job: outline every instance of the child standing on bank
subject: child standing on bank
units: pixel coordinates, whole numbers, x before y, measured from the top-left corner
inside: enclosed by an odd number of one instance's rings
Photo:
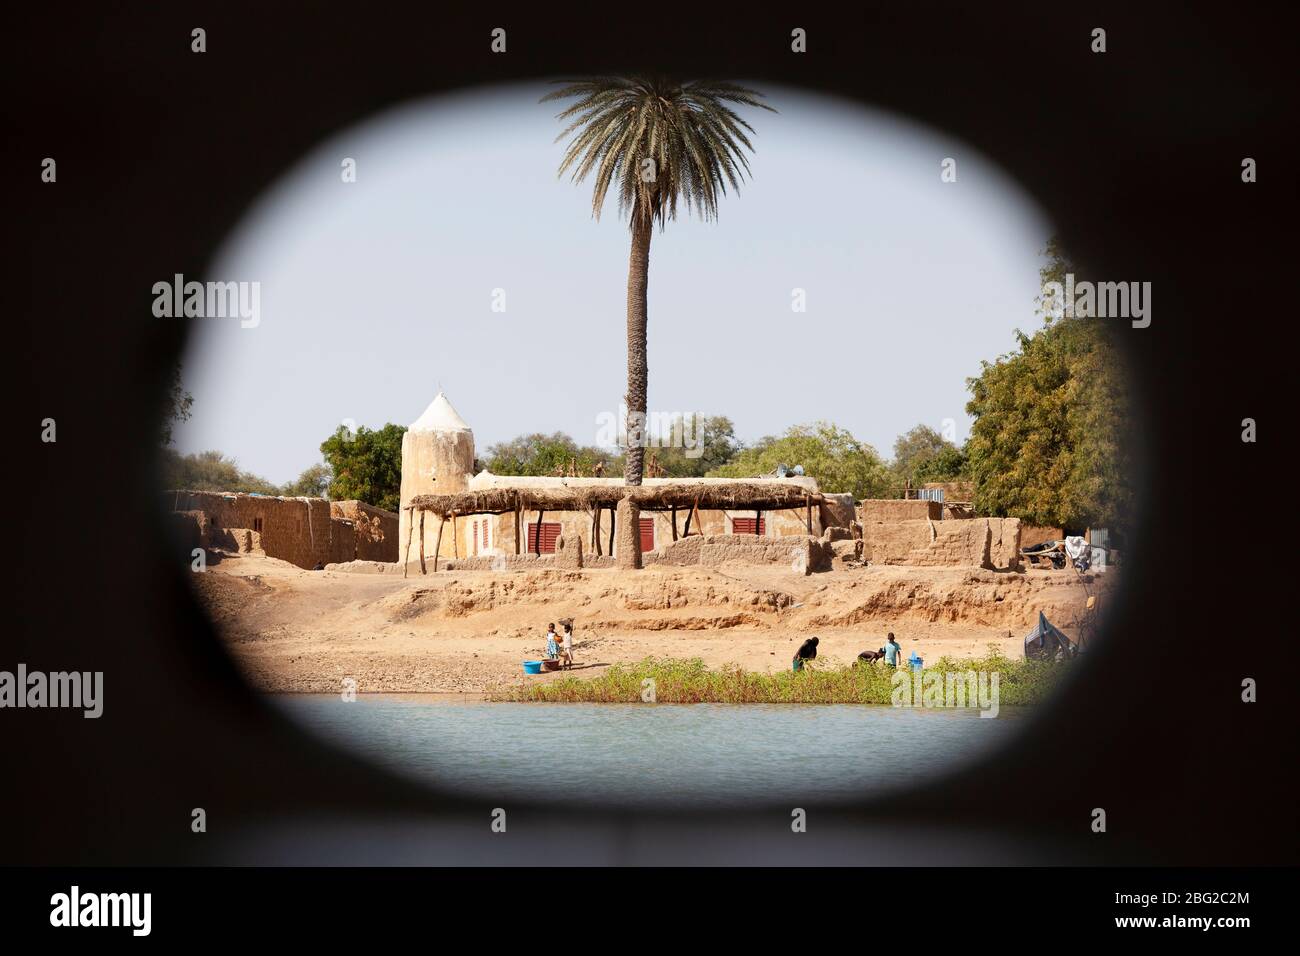
[[[570,669],[573,665],[573,623],[571,619],[567,619],[561,622],[564,631],[562,643],[562,658],[565,669]]]

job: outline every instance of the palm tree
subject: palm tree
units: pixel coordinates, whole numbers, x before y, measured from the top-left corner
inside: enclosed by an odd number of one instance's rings
[[[573,134],[558,172],[562,176],[569,169],[576,184],[595,171],[592,212],[598,220],[610,185],[617,183],[620,215],[628,214],[631,240],[627,301],[627,447],[625,483],[642,484],[647,387],[647,295],[649,255],[653,226],[676,218],[679,201],[706,221],[716,219],[718,199],[729,183],[734,190],[750,170],[743,149],[754,150],[746,134],[755,130],[727,104],[737,104],[775,111],[761,101],[761,94],[736,84],[712,81],[678,82],[656,77],[603,77],[582,81],[565,81],[563,87],[544,96],[541,101],[578,98],[556,118],[571,121],[555,141]]]

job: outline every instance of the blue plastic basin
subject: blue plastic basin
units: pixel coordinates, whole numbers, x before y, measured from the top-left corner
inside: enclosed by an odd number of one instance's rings
[[[523,661],[523,667],[525,674],[538,674],[541,672],[542,662],[540,661]]]

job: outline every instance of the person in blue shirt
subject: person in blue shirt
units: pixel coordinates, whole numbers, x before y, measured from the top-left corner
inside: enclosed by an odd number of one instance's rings
[[[554,624],[552,623],[547,625],[546,644],[546,658],[553,660],[558,659],[559,654]]]
[[[891,631],[887,636],[887,641],[883,649],[885,654],[885,661],[888,666],[893,667],[897,667],[898,661],[898,657],[901,652],[901,646],[896,640],[894,635]]]

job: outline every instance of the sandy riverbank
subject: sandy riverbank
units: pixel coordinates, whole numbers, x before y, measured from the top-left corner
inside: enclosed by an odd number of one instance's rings
[[[638,661],[646,657],[701,658],[712,668],[731,662],[756,672],[784,669],[798,644],[807,636],[819,635],[821,657],[833,663],[852,661],[860,650],[879,648],[887,631],[896,633],[906,654],[914,650],[926,659],[980,655],[990,643],[1012,658],[1022,656],[1022,639],[1042,610],[1068,633],[1085,600],[1084,587],[1072,572],[1001,573],[971,569],[880,567],[853,568],[806,576],[778,566],[651,567],[635,573],[612,570],[487,572],[441,572],[425,576],[302,570],[285,562],[258,555],[228,556],[193,579],[201,600],[218,623],[235,658],[256,688],[279,692],[338,692],[345,677],[355,678],[358,692],[478,693],[504,681],[552,679],[551,675],[524,678],[519,662],[541,656],[546,623],[571,615],[576,623],[576,676],[601,674],[610,663]],[[1114,583],[1114,573],[1093,582],[1093,591]]]

